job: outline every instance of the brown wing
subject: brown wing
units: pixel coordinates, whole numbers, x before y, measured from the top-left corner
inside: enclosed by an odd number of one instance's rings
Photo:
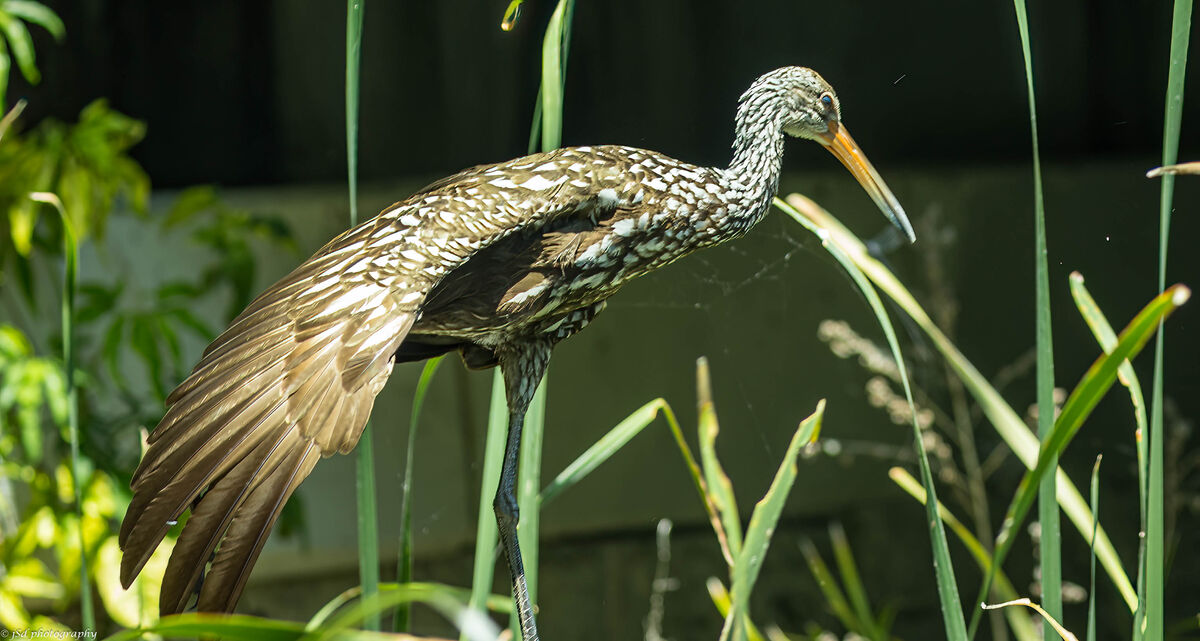
[[[200,611],[231,611],[284,503],[322,455],[350,451],[358,440],[376,396],[391,372],[391,355],[412,324],[419,301],[401,305],[405,289],[378,283],[366,269],[356,269],[363,239],[372,230],[367,225],[339,238],[260,296],[209,347],[191,375],[169,397],[167,414],[149,438],[150,446],[132,481],[134,495],[120,531],[122,583],[128,587],[176,519],[190,506],[193,512],[171,556],[159,605],[164,614],[182,611],[211,558],[213,566],[200,591]]]
[[[122,583],[128,587],[176,519],[189,508],[193,511],[168,564],[160,608],[164,614],[183,610],[211,559],[211,573],[200,588],[199,610],[231,610],[284,503],[320,457],[354,448],[376,397],[387,379],[397,352],[434,288],[472,257],[510,237],[537,234],[542,227],[585,214],[597,201],[607,201],[602,190],[623,181],[610,159],[595,165],[610,174],[602,179],[593,173],[594,152],[579,147],[471,169],[433,185],[338,238],[255,300],[209,348],[193,372],[168,398],[168,413],[150,437],[150,447],[132,481],[134,495],[120,531]]]

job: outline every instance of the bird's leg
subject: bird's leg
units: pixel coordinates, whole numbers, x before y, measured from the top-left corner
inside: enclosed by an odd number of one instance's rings
[[[494,504],[500,537],[509,567],[515,603],[517,609],[523,641],[539,641],[532,603],[529,595],[517,533],[519,511],[515,493],[522,428],[527,408],[544,373],[550,354],[550,345],[539,342],[522,346],[512,351],[499,353],[500,364],[505,381],[509,416],[509,423],[503,464]]]

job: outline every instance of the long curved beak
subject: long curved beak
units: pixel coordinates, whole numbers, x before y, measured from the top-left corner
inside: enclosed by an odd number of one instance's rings
[[[838,123],[832,127],[828,134],[815,138],[845,166],[868,193],[880,209],[897,228],[901,230],[911,244],[917,239],[911,225],[901,205],[873,166],[867,159],[849,133],[844,125]]]

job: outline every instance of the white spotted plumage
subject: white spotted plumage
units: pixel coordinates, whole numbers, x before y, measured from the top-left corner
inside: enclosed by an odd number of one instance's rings
[[[124,552],[120,579],[128,587],[175,520],[188,508],[193,511],[170,559],[160,602],[163,614],[182,611],[197,589],[199,610],[232,610],[281,507],[321,456],[348,451],[356,444],[374,400],[396,363],[458,350],[469,367],[502,366],[513,420],[522,417],[555,343],[584,328],[624,283],[700,249],[740,236],[762,218],[777,187],[785,129],[809,117],[815,97],[832,91],[813,71],[792,66],[764,75],[741,97],[737,112],[733,160],[727,168],[701,168],[655,152],[621,146],[586,146],[563,149],[469,169],[439,181],[336,238],[257,298],[209,347],[197,368],[169,397],[167,415],[151,435],[149,449],[133,480],[134,495],[118,538]],[[528,599],[518,604],[523,630],[534,630]],[[496,509],[505,509],[511,497],[499,496]],[[511,535],[514,524],[501,522],[501,533]],[[514,541],[505,550],[520,559]]]

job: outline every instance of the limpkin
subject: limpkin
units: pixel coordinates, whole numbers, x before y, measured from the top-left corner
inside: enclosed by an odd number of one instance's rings
[[[133,497],[120,532],[122,583],[128,587],[178,517],[192,511],[171,555],[162,586],[160,608],[164,614],[183,611],[194,597],[199,611],[231,611],[284,503],[321,457],[350,451],[358,441],[370,411],[394,364],[458,351],[469,368],[501,367],[509,410],[508,439],[494,506],[525,641],[538,638],[516,534],[518,514],[514,491],[523,418],[555,344],[585,327],[624,283],[700,249],[740,237],[762,219],[777,188],[785,134],[819,141],[843,163],[910,242],[915,236],[898,202],[841,123],[839,101],[829,84],[810,68],[786,67],[764,74],[741,96],[737,110],[733,159],[727,169],[694,166],[656,152],[621,146],[570,147],[467,170],[436,182],[336,238],[254,300],[207,349],[192,374],[167,397],[168,412],[149,437],[149,447],[132,480]]]

